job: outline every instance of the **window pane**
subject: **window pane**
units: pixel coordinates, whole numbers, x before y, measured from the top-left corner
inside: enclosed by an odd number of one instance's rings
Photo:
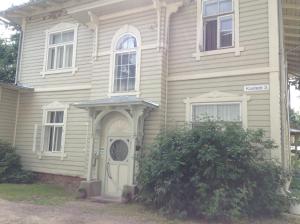
[[[67,45],[66,47],[65,62],[65,67],[69,68],[72,67],[73,61],[73,45]]]
[[[127,65],[123,66],[121,68],[121,73],[120,78],[127,78],[129,74],[128,67]]]
[[[135,65],[136,63],[136,53],[131,53],[129,56],[129,64]]]
[[[193,118],[192,118],[194,122],[201,121],[202,121],[208,118],[211,119],[215,120],[217,118],[216,107],[215,105],[196,105],[198,106],[193,106]]]
[[[134,65],[130,65],[129,68],[129,77],[135,77],[136,75],[136,66]]]
[[[56,67],[59,68],[63,68],[63,64],[64,52],[64,47],[57,47],[57,52],[56,63]]]
[[[53,145],[54,131],[54,127],[52,126],[48,127],[47,126],[48,132],[48,139],[47,137],[48,141],[48,151],[51,151],[52,153],[53,149]]]
[[[64,119],[64,112],[63,111],[59,111],[54,113],[56,114],[55,118],[55,123],[63,123]]]
[[[225,121],[239,121],[241,120],[240,115],[240,105],[238,104],[226,104],[222,105],[218,105],[217,108],[218,120]]]
[[[128,146],[125,142],[121,140],[116,140],[111,146],[110,150],[110,154],[111,158],[115,161],[123,161],[127,158],[129,150],[128,151]]]
[[[54,147],[54,151],[58,151],[57,152],[61,151],[62,135],[62,129],[63,131],[62,127],[56,127],[55,130],[55,134],[54,145],[55,143]]]
[[[115,49],[120,50],[133,49],[137,47],[137,42],[135,37],[129,34],[124,36],[119,40],[119,41],[117,45],[117,48]]]
[[[55,123],[55,112],[48,112],[47,117],[47,123]]]
[[[128,91],[131,91],[135,90],[135,78],[130,78],[128,82]]]
[[[127,91],[128,87],[127,89],[127,78],[119,80],[121,81],[120,86],[120,91],[123,92]]]
[[[57,33],[55,34],[51,34],[50,37],[50,41],[49,39],[50,43],[49,42],[50,46],[52,44],[58,44],[62,42],[62,37],[61,33]]]
[[[62,35],[62,42],[70,42],[74,40],[74,31],[66,31],[68,32],[63,32]]]
[[[226,13],[231,12],[233,11],[232,6],[232,0],[220,0],[220,13]]]
[[[115,73],[115,79],[119,79],[121,76],[121,71],[122,67],[120,66],[116,66]]]
[[[207,51],[216,50],[217,48],[217,20],[214,20],[210,21],[206,21],[205,24],[205,51]]]
[[[208,105],[199,105],[193,106],[193,116],[192,118],[193,122],[197,122],[202,121],[208,118],[219,121],[236,122],[241,121],[240,112],[240,105],[238,104],[210,104]]]
[[[122,64],[125,65],[126,63],[126,66],[129,62],[129,54],[123,54],[122,57]]]
[[[220,47],[228,47],[232,46],[233,35],[232,34],[232,28],[233,24],[232,17],[225,17],[220,19]]]
[[[208,16],[217,15],[219,12],[218,5],[218,1],[214,0],[208,0],[210,1],[205,1],[204,4],[204,8],[203,12],[204,16]]]
[[[48,69],[54,69],[55,55],[55,48],[50,48],[48,54]]]

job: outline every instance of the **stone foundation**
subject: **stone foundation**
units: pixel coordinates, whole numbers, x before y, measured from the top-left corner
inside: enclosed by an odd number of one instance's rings
[[[93,197],[102,195],[101,194],[101,181],[94,181],[86,182],[88,181],[83,181],[80,183],[79,190],[80,198]]]
[[[60,175],[51,174],[43,173],[35,173],[38,181],[43,183],[56,185],[64,188],[69,191],[76,192],[77,192],[78,188],[79,188],[80,184],[84,179],[83,179],[79,177],[66,176]]]

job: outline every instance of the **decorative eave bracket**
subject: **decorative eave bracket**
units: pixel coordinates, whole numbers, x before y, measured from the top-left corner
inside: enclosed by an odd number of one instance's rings
[[[94,38],[93,49],[93,53],[92,55],[93,61],[96,61],[98,56],[98,51],[99,33],[99,21],[100,23],[99,17],[94,14],[93,12],[89,11],[88,10],[88,14],[90,18],[90,23],[89,21],[88,26],[94,33]]]
[[[184,0],[179,1],[174,3],[169,3],[169,5],[166,1],[162,0],[151,0],[153,1],[153,5],[157,12],[157,46],[158,50],[163,49],[167,49],[169,37],[169,31],[170,19],[172,14],[177,12],[181,6],[182,7],[184,4]]]

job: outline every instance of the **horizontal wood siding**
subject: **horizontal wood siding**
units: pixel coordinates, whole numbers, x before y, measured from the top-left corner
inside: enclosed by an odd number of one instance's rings
[[[42,125],[42,120],[43,112],[42,107],[51,103],[57,101],[63,104],[73,104],[71,103],[82,101],[88,98],[90,93],[89,91],[67,91],[65,92],[60,92],[30,93],[22,94],[20,100],[20,112],[17,130],[17,140],[16,144],[18,149],[18,153],[22,156],[22,161],[25,168],[30,170],[49,173],[84,177],[86,170],[87,138],[88,131],[87,127],[88,121],[88,115],[87,111],[70,106],[67,116],[67,121],[65,143],[65,152],[68,156],[63,160],[59,157],[52,157],[42,156],[42,159],[39,159],[37,154],[40,150],[39,144],[37,147],[37,153],[33,153],[34,125]]]
[[[18,97],[18,93],[17,91],[4,88],[0,87],[0,140],[2,140],[6,142],[13,143],[14,132],[16,116],[17,101]]]
[[[196,80],[185,81],[169,82],[168,89],[168,127],[174,127],[174,125],[180,126],[185,124],[186,110],[184,100],[189,97],[196,97],[216,90],[237,95],[244,95],[244,85],[255,85],[269,82],[269,74],[264,74],[262,75],[253,75],[234,77],[220,78]],[[258,92],[248,93],[246,94],[252,98],[248,103],[248,127],[251,129],[265,129],[267,136],[270,136],[270,96],[268,91],[263,92]]]

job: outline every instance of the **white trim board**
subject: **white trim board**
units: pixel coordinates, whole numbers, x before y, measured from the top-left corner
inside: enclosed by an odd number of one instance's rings
[[[201,79],[214,78],[221,77],[240,76],[245,75],[260,74],[269,73],[274,71],[275,70],[269,67],[265,67],[263,68],[247,69],[239,70],[235,70],[219,72],[206,73],[202,74],[183,75],[169,76],[167,80],[170,82],[171,81],[183,81]]]
[[[281,97],[280,90],[280,62],[279,57],[280,53],[279,46],[279,29],[278,8],[279,10],[278,1],[268,0],[269,30],[269,55],[270,67],[277,68],[272,72],[270,72],[270,116],[270,127],[271,137],[280,148],[271,151],[272,160],[273,159],[283,162],[282,160],[281,143],[282,143],[281,134],[282,129],[281,122],[281,108],[280,95]]]
[[[76,86],[68,86],[52,87],[45,87],[35,88],[34,92],[51,92],[68,91],[83,90],[87,90],[91,89],[91,85],[80,85]]]

